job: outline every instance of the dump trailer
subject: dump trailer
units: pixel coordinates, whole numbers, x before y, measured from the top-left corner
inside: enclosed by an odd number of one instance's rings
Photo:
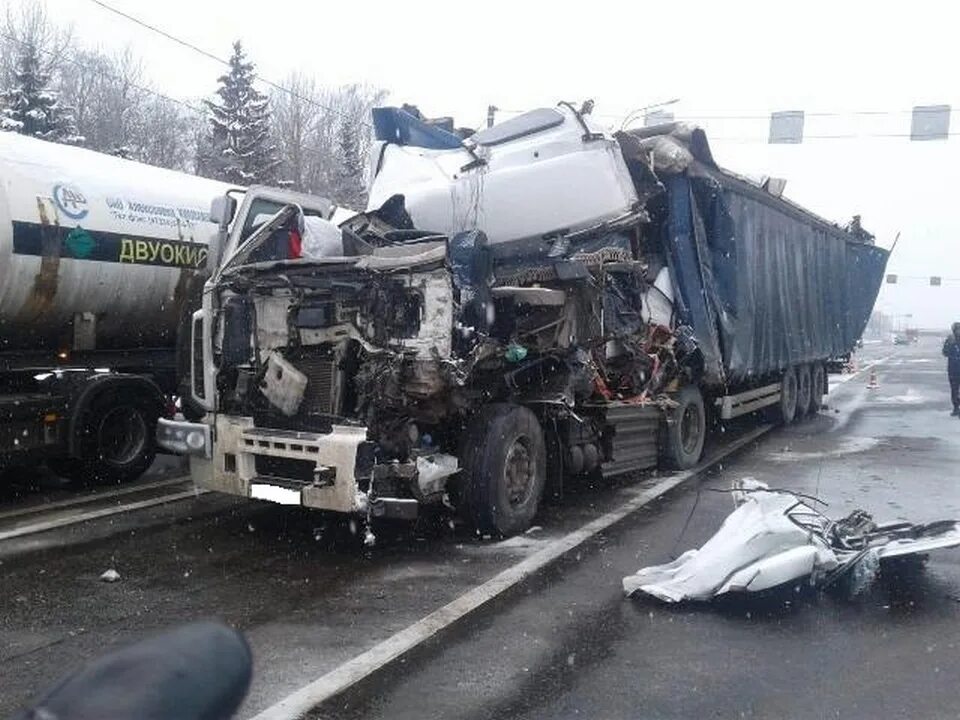
[[[192,292],[198,299],[209,238],[218,228],[208,220],[211,200],[230,191],[227,185],[86,150],[43,141],[12,133],[0,133],[0,466],[29,465],[44,462],[63,475],[117,481],[135,478],[150,465],[156,452],[155,424],[177,392],[177,331],[186,314]]]
[[[866,324],[888,256],[857,223],[842,229],[779,197],[770,184],[758,185],[716,166],[703,131],[680,124],[611,135],[582,110],[565,104],[533,111],[463,138],[400,109],[376,109],[368,210],[337,225],[327,221],[326,202],[252,187],[238,207],[226,197],[211,209],[222,230],[210,253],[213,269],[192,324],[191,400],[206,413],[201,422],[161,419],[157,435],[164,448],[190,454],[193,478],[202,487],[252,498],[359,515],[413,518],[427,504],[455,507],[483,533],[509,535],[528,527],[545,492],[561,493],[566,482],[599,474],[609,476],[657,467],[688,468],[700,461],[710,414],[722,420],[763,410],[787,424],[818,410],[826,387],[824,362],[851,348]],[[251,224],[254,213],[273,215]]]

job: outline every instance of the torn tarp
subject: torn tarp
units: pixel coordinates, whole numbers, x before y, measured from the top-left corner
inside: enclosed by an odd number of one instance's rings
[[[756,377],[773,375],[788,367],[839,356],[849,352],[864,329],[884,275],[888,252],[875,246],[869,232],[845,230],[743,178],[716,166],[703,131],[674,123],[616,135],[639,196],[661,221],[653,233],[667,258],[676,293],[675,305],[680,321],[693,327],[704,359],[705,381],[712,386],[735,386]]]
[[[862,509],[835,521],[816,510],[801,497],[789,492],[769,489],[765,484],[746,478],[733,490],[737,508],[725,520],[718,532],[699,549],[688,550],[673,562],[644,568],[622,580],[626,595],[645,594],[666,602],[705,601],[730,592],[757,592],[804,580],[815,586],[828,586],[847,578],[854,593],[863,590],[876,575],[884,561],[960,545],[960,524],[953,520],[922,524],[900,523],[878,525]]]

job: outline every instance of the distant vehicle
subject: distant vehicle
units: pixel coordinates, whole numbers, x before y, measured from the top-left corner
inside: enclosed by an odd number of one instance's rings
[[[896,335],[893,340],[894,345],[908,345],[911,341],[906,336],[902,335]]]
[[[910,343],[917,343],[919,339],[919,333],[918,329],[914,328],[907,328],[904,333],[906,340]]]

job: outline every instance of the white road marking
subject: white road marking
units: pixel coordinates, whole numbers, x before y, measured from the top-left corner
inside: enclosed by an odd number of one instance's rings
[[[529,557],[506,570],[340,666],[301,688],[255,716],[252,720],[293,720],[302,716],[321,703],[337,695],[410,651],[442,630],[454,624],[508,590],[567,554],[597,534],[609,528],[664,494],[699,475],[704,471],[769,431],[773,425],[762,425],[724,448],[715,456],[688,471],[677,473],[646,489],[637,489],[631,493],[632,497],[617,508],[552,542]]]
[[[125,487],[115,490],[84,495],[59,501],[52,502],[11,509],[0,513],[0,520],[43,512],[50,510],[83,505],[139,492],[183,483],[190,480],[189,476],[180,476],[176,478]]]
[[[194,497],[209,491],[201,489],[192,489],[187,491],[171,494],[119,506],[115,506],[76,514],[23,526],[6,531],[0,531],[0,541],[43,532],[108,516],[141,509]]]

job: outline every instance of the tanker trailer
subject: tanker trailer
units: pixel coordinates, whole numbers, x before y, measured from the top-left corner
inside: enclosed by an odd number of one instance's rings
[[[50,143],[12,133],[0,133],[0,467],[44,462],[67,477],[85,476],[115,482],[136,478],[150,466],[155,454],[155,424],[177,390],[177,331],[204,268],[209,238],[217,229],[208,219],[211,199],[231,191],[228,185],[79,148]]]

